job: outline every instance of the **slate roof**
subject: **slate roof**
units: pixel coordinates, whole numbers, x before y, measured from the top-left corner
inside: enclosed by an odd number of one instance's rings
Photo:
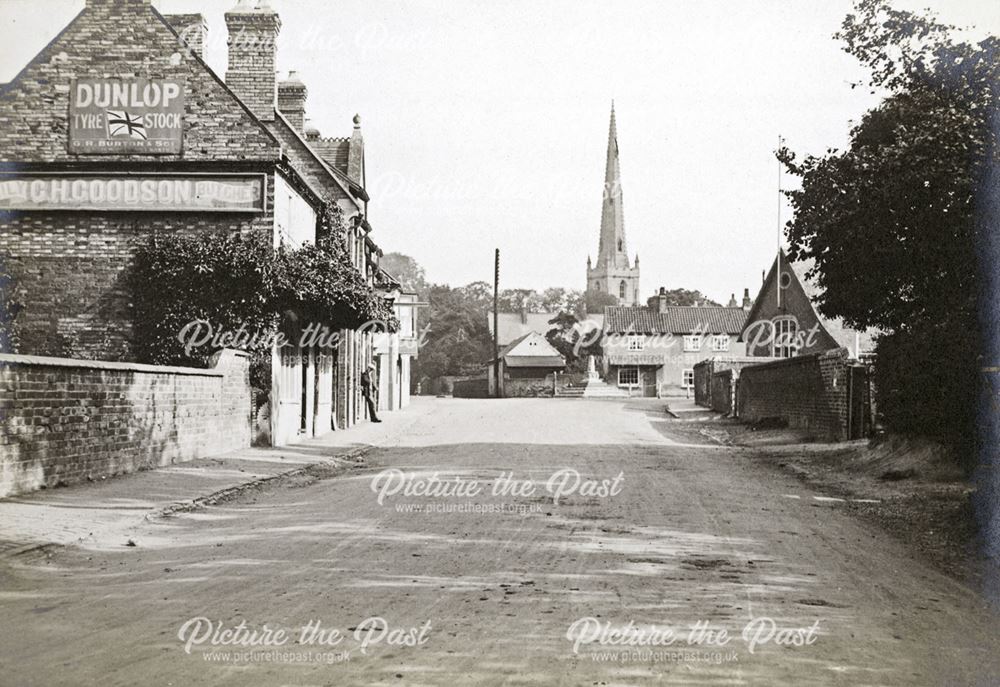
[[[538,332],[529,331],[502,348],[499,353],[499,358],[503,360],[505,365],[509,367],[527,368],[532,367],[556,367],[560,368],[565,367],[565,360],[559,355],[554,356],[544,355],[509,355],[509,352],[516,348],[520,343],[537,333]]]
[[[855,357],[875,351],[878,331],[874,329],[856,330],[847,326],[842,319],[826,317],[820,314],[815,304],[823,292],[813,279],[807,277],[815,262],[811,260],[791,261],[782,248],[765,278],[765,283],[762,287],[748,315],[746,322],[755,322],[761,309],[765,306],[763,294],[768,282],[774,279],[779,257],[785,265],[789,267],[801,286],[812,307],[815,317],[837,345],[848,349],[851,355]]]
[[[694,333],[717,334],[740,334],[746,322],[747,312],[741,308],[713,307],[668,306],[664,312],[645,306],[606,306],[605,311],[605,332],[613,333],[660,334],[687,334]]]
[[[340,137],[334,138],[320,138],[309,141],[310,145],[334,168],[346,176],[348,169],[348,163],[350,147],[350,139],[345,137],[341,138]]]
[[[559,314],[554,312],[534,313],[526,313],[524,317],[525,322],[521,321],[522,317],[521,313],[511,313],[499,312],[498,316],[499,334],[499,344],[503,346],[533,331],[545,336],[547,332],[556,326],[548,323]],[[600,328],[603,323],[603,314],[588,314],[588,321],[593,323],[594,328]],[[493,316],[491,311],[487,316],[487,322],[488,330],[492,337],[493,329]]]
[[[525,333],[501,348],[498,357],[503,358],[515,347],[520,343],[529,337],[533,332],[529,332]]]
[[[275,120],[268,124],[268,130],[283,144],[283,150],[288,156],[292,164],[307,180],[325,190],[331,191],[338,197],[349,201],[360,207],[357,200],[353,196],[346,182],[299,133],[280,111],[276,111]]]

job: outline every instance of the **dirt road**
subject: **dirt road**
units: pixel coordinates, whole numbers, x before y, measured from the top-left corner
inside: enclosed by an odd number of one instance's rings
[[[135,535],[135,547],[66,548],[0,562],[3,640],[0,644],[0,685],[646,685],[1000,685],[1000,624],[975,593],[911,557],[892,538],[849,516],[843,503],[809,491],[794,479],[748,461],[742,450],[694,440],[651,402],[556,400],[441,400],[426,401],[404,432],[367,453],[362,467],[332,474],[320,469],[218,505],[150,523]]]

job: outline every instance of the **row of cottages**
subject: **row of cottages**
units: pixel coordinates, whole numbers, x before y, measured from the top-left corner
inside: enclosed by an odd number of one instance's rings
[[[742,308],[731,303],[729,307],[707,306],[669,306],[665,289],[661,288],[657,295],[649,299],[647,306],[609,306],[605,307],[603,350],[607,382],[627,390],[631,395],[650,396],[686,395],[694,387],[694,365],[708,355],[744,356],[745,348],[739,337],[744,328],[748,313],[746,297]]]
[[[355,268],[388,297],[399,292],[378,270],[379,248],[371,238],[360,118],[355,118],[351,137],[323,138],[305,122],[306,86],[293,74],[278,84],[274,67],[281,20],[266,0],[242,0],[224,16],[229,34],[228,66],[222,79],[202,60],[207,28],[201,14],[161,15],[148,0],[87,0],[84,8],[0,93],[0,244],[25,302],[17,321],[21,353],[97,360],[132,361],[131,324],[125,278],[134,247],[154,233],[257,232],[292,247],[316,242],[320,209],[332,198],[347,219],[346,247]],[[273,349],[271,396],[257,411],[260,439],[280,445],[335,429],[348,428],[365,418],[358,379],[369,363],[407,375],[414,348],[376,346],[373,331],[342,331],[336,349],[286,347]],[[416,308],[398,303],[412,323]],[[408,387],[408,381],[393,377],[391,389]]]
[[[809,276],[809,263],[793,263],[783,251],[779,251],[755,299],[751,300],[746,289],[741,306],[732,297],[727,307],[669,306],[663,288],[644,306],[606,306],[603,346],[607,380],[634,395],[649,396],[690,395],[695,389],[696,368],[707,366],[710,371],[762,363],[771,360],[844,348],[851,359],[864,359],[874,352],[874,333],[852,330],[836,319],[822,317],[813,304],[821,293]]]

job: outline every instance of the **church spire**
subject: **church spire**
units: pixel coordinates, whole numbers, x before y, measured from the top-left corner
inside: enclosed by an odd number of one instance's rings
[[[592,264],[588,255],[586,291],[604,293],[615,298],[620,305],[638,304],[640,297],[640,279],[638,254],[633,265],[630,264],[625,237],[623,203],[615,109],[612,100],[608,139],[604,187],[603,192],[599,250],[595,260]]]
[[[623,198],[614,104],[612,100],[609,130],[603,198],[599,250],[597,264],[626,269],[630,267],[625,238],[623,208]]]

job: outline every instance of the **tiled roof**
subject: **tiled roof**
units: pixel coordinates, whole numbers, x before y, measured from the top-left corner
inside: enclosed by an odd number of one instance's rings
[[[657,309],[641,306],[606,306],[605,311],[605,331],[611,333],[666,334],[685,334],[699,332],[709,334],[729,334],[738,335],[742,330],[746,320],[747,312],[741,308],[668,306],[663,313]]]
[[[503,357],[505,366],[513,368],[561,368],[565,366],[565,362],[560,356],[508,356]]]

